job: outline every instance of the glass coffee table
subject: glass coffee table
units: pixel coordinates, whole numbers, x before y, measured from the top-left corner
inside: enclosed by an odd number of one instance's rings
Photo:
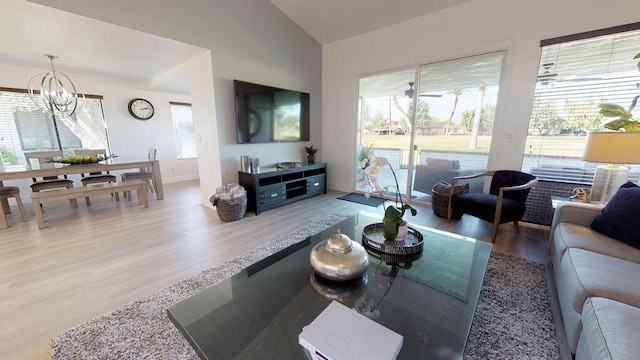
[[[423,235],[424,247],[421,254],[409,258],[395,257],[381,259],[378,255],[370,253],[368,270],[362,277],[346,282],[329,282],[314,274],[309,261],[309,254],[314,245],[336,233],[338,229],[353,240],[361,243],[363,227],[380,221],[381,215],[362,212],[244,269],[239,273],[179,302],[168,309],[169,317],[202,359],[305,359],[304,349],[298,343],[298,337],[304,326],[310,324],[334,299],[403,336],[404,340],[398,359],[462,359],[491,250],[492,244],[425,227],[409,224]]]

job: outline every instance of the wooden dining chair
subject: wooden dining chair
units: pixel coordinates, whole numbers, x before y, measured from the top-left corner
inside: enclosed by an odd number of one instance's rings
[[[57,176],[43,176],[40,181],[36,178],[32,178],[33,183],[29,186],[33,192],[38,192],[44,190],[63,188],[71,188],[74,186],[72,180],[68,179],[66,175],[61,178]],[[25,152],[24,154],[27,164],[32,167],[35,159],[41,169],[46,167],[47,163],[52,163],[54,158],[60,158],[64,155],[62,151],[42,151],[38,152]],[[77,207],[77,201],[74,199],[70,200],[70,201],[74,207]]]
[[[20,193],[19,187],[11,186],[0,186],[0,201],[9,199],[10,198],[14,198],[18,206],[21,216],[23,222],[28,221],[28,217],[19,193]],[[8,228],[8,223],[6,217],[7,214],[11,214],[11,209],[7,206],[5,209],[3,206],[2,213],[0,219],[0,229],[4,229]]]
[[[133,180],[141,180],[146,182],[148,191],[154,194],[156,185],[157,184],[153,183],[152,168],[150,167],[140,168],[140,171],[136,172],[127,172],[122,174],[121,177],[122,181]],[[153,148],[150,148],[147,155],[148,160],[152,161],[156,160],[157,149]],[[130,191],[124,196],[128,196],[129,201],[131,198]]]
[[[117,182],[117,176],[110,174],[107,170],[106,173],[99,171],[97,172],[91,172],[85,175],[81,173],[81,181],[83,186],[87,186],[88,184],[105,183],[110,183]],[[91,156],[96,157],[101,156],[106,159],[107,154],[105,149],[98,149],[94,150],[86,149],[78,149],[74,150],[74,154],[78,156]],[[87,206],[91,205],[89,196],[85,196],[85,201]],[[117,191],[111,195],[115,197],[116,201],[119,201],[119,195]]]

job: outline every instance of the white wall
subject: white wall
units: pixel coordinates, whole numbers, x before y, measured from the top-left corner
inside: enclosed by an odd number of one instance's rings
[[[34,0],[34,2],[202,47],[211,50],[213,82],[216,97],[208,100],[215,103],[215,117],[209,120],[216,125],[217,132],[201,133],[203,141],[217,141],[218,152],[211,154],[199,152],[200,168],[211,167],[220,169],[221,180],[212,173],[200,173],[201,184],[218,184],[238,181],[239,159],[241,155],[259,157],[263,165],[290,160],[303,160],[303,143],[244,145],[238,145],[236,141],[233,88],[233,79],[254,82],[311,93],[311,143],[319,146],[322,142],[322,47],[280,11],[268,0],[237,1],[219,0],[199,0],[183,1],[161,0],[123,0],[101,1],[71,0]],[[201,100],[193,98],[192,106],[207,106],[198,104]],[[203,188],[203,200],[212,194]],[[322,148],[317,156],[322,157]],[[149,9],[154,9],[150,17]]]
[[[174,132],[169,101],[192,102],[189,95],[137,90],[138,85],[119,80],[89,76],[65,72],[87,94],[102,95],[104,115],[106,120],[112,154],[119,155],[119,160],[130,161],[145,159],[149,148],[157,148],[163,182],[167,183],[198,178],[197,160],[193,159],[178,160],[175,147]],[[29,79],[36,74],[41,73],[48,69],[22,67],[0,64],[0,86],[5,87],[26,89]],[[155,113],[151,120],[143,121],[134,119],[128,112],[127,105],[130,100],[139,97],[147,99],[154,105]],[[7,181],[6,184],[20,185],[23,197],[28,197],[30,180],[18,181]],[[72,179],[80,186],[79,175]]]
[[[529,1],[525,0],[473,0],[456,7],[345,40],[326,45],[323,49],[323,160],[330,165],[331,170],[328,174],[328,187],[345,191],[353,191],[355,142],[356,132],[355,123],[357,106],[358,78],[364,75],[393,69],[477,54],[499,49],[508,49],[497,108],[489,165],[490,169],[519,169],[525,144],[532,100],[540,53],[539,42],[543,39],[636,22],[640,13],[640,2],[624,0],[597,1],[571,0],[558,1],[554,0]],[[508,134],[513,134],[513,142],[507,142]]]

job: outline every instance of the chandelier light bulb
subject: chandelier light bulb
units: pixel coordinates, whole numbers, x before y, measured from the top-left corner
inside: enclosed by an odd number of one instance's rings
[[[76,86],[66,74],[56,71],[52,61],[57,57],[53,55],[45,55],[50,59],[51,65],[51,71],[46,73],[37,74],[29,81],[28,90],[30,96],[34,103],[44,112],[46,112],[64,117],[69,117],[79,112],[83,107],[85,97],[80,88]]]

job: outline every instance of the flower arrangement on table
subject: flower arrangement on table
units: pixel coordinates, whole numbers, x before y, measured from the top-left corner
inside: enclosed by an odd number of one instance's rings
[[[408,204],[404,203],[401,196],[396,174],[393,168],[386,158],[375,156],[372,149],[364,159],[360,159],[360,165],[364,170],[361,176],[360,189],[366,190],[365,197],[369,198],[373,192],[378,193],[381,198],[389,192],[388,186],[380,186],[378,182],[378,175],[381,168],[388,165],[393,175],[395,183],[395,204],[386,207],[383,219],[383,233],[385,240],[392,241],[396,239],[400,225],[407,222],[402,218],[408,209],[413,217],[417,214],[417,210]]]
[[[86,155],[74,155],[58,159],[57,162],[61,163],[74,164],[91,164],[99,162],[108,159],[101,155],[96,156]]]

